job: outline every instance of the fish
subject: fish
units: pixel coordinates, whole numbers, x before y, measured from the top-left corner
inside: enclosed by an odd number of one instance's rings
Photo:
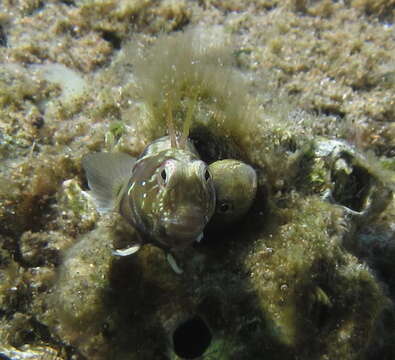
[[[213,162],[209,165],[209,169],[212,176],[216,193],[216,206],[214,214],[211,221],[214,227],[223,227],[233,223],[236,223],[247,214],[255,200],[257,191],[258,181],[257,173],[253,167],[239,160],[233,159],[224,159]]]
[[[216,201],[215,189],[212,176],[207,164],[201,160],[197,151],[192,142],[188,138],[180,139],[175,136],[163,136],[149,144],[137,159],[125,153],[93,153],[85,155],[82,160],[82,166],[86,174],[88,185],[99,212],[104,213],[111,211],[116,211],[142,235],[143,241],[128,248],[114,251],[115,255],[124,256],[130,255],[138,251],[144,243],[152,243],[161,248],[167,253],[169,263],[176,272],[180,272],[172,253],[183,250],[196,241],[200,241],[205,227],[214,214]]]

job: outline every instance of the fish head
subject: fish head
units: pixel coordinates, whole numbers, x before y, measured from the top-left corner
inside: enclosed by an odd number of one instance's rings
[[[247,214],[256,198],[258,183],[257,173],[253,167],[239,160],[231,159],[223,159],[210,164],[209,168],[215,185],[216,197],[216,208],[212,219],[211,224],[217,227],[223,227],[238,221]]]
[[[162,152],[155,156],[144,158],[136,164],[127,194],[128,208],[131,213],[129,217],[137,228],[165,248],[182,249],[200,237],[204,229],[214,212],[215,206],[215,190],[211,174],[206,163],[190,153],[179,149],[171,149]]]

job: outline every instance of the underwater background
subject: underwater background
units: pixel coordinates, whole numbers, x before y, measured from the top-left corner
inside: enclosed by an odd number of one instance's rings
[[[258,1],[222,0],[0,0],[0,359],[75,360],[139,360],[214,359],[219,360],[292,359],[391,360],[395,358],[395,203],[393,193],[395,184],[395,0],[264,0]],[[118,258],[111,251],[128,245],[139,236],[117,213],[100,215],[88,192],[87,180],[81,164],[82,156],[92,152],[123,152],[137,157],[151,141],[167,134],[169,112],[180,132],[189,118],[188,133],[202,159],[209,165],[224,159],[236,159],[252,166],[257,173],[257,188],[251,208],[236,220],[225,212],[208,224],[201,242],[186,249],[181,262],[183,274],[174,273],[161,249],[148,244],[133,256]],[[242,207],[251,194],[248,189],[233,193],[235,206]],[[233,181],[226,167],[216,170],[223,187]]]

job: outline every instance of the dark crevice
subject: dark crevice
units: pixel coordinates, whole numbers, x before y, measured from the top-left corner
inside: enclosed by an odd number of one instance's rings
[[[198,152],[202,160],[209,164],[215,161],[229,158],[242,160],[247,161],[242,157],[242,152],[232,138],[214,133],[206,128],[202,126],[196,126],[190,131],[189,137],[192,141]]]
[[[395,146],[390,146],[390,145],[386,143],[384,144],[375,144],[372,148],[374,152],[377,157],[381,157],[384,156],[388,158],[392,158],[395,157]]]
[[[52,338],[49,328],[34,318],[33,317],[30,321],[31,325],[32,328],[34,333],[37,338],[38,339],[44,342],[51,342],[55,341]]]
[[[33,120],[32,124],[35,128],[40,129],[43,127],[45,122],[44,123],[44,118],[41,116],[37,117],[37,118]]]
[[[327,107],[322,107],[316,110],[314,110],[312,111],[318,115],[333,116],[341,119],[345,117],[346,113],[342,111],[336,106],[325,106]]]
[[[109,31],[102,31],[102,37],[105,41],[110,42],[114,49],[115,49],[119,50],[121,47],[122,40],[115,32]]]
[[[267,3],[263,2],[263,3],[259,5],[265,10],[268,11],[272,11],[278,8],[277,4]]]
[[[183,17],[183,19],[176,24],[172,30],[175,31],[180,31],[184,30],[187,25],[189,25],[190,21],[191,20],[187,17]]]
[[[367,78],[364,82],[361,81],[358,83],[351,84],[351,89],[355,92],[366,92],[371,90],[375,88],[378,85],[375,83],[371,83]]]
[[[60,0],[60,2],[68,6],[72,6],[75,7],[76,5],[74,1],[72,0]]]
[[[4,29],[0,24],[0,47],[7,47],[8,42],[7,41],[7,37],[5,33]]]
[[[196,316],[187,320],[179,325],[173,334],[173,339],[174,351],[176,355],[184,359],[194,359],[203,355],[211,343],[212,335],[206,323],[200,317]]]
[[[332,174],[332,180],[335,185],[333,192],[333,197],[336,202],[355,211],[364,211],[364,205],[368,196],[371,185],[371,176],[364,168],[354,165],[351,174],[350,173],[344,181],[344,174]]]

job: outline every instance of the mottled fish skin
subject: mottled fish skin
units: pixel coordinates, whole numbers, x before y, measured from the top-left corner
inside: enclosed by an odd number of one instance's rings
[[[151,240],[164,249],[173,250],[183,249],[199,238],[215,209],[215,192],[213,182],[207,166],[204,162],[200,160],[197,153],[192,144],[188,142],[185,149],[171,148],[169,137],[164,137],[149,145],[137,161],[133,169],[133,174],[129,181],[120,203],[119,210],[122,215]]]
[[[83,166],[86,172],[89,185],[100,209],[105,211],[109,209],[116,210],[143,235],[144,241],[151,242],[168,251],[175,250],[181,250],[200,238],[203,231],[214,212],[215,206],[215,191],[213,181],[207,165],[200,158],[192,143],[188,139],[182,148],[172,146],[170,139],[167,135],[155,141],[148,146],[137,160],[125,158],[126,154],[89,154],[83,160]],[[106,165],[111,168],[110,172],[102,166]],[[124,164],[128,164],[128,169],[123,171]],[[130,254],[122,251],[118,255]]]
[[[209,168],[212,175],[216,193],[216,208],[211,223],[215,226],[221,227],[235,222],[241,219],[249,210],[255,198],[257,189],[257,175],[255,170],[249,165],[237,160],[229,159],[220,160],[210,164]]]

